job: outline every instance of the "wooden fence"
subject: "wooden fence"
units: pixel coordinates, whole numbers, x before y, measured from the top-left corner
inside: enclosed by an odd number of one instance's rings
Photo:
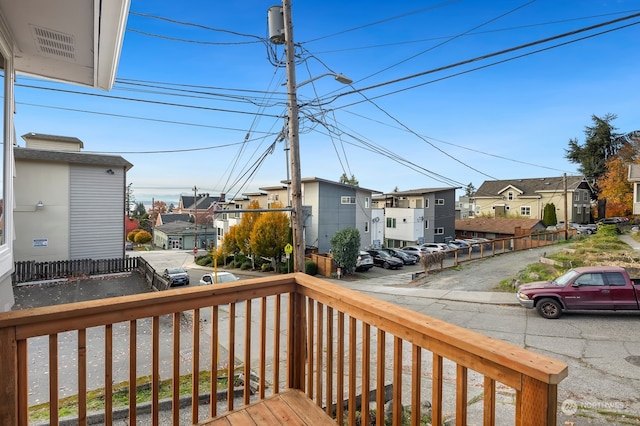
[[[126,258],[103,259],[80,259],[61,261],[46,261],[42,262],[30,261],[15,262],[15,269],[12,275],[12,281],[14,284],[27,282],[51,280],[94,275],[108,274],[122,272],[129,272],[138,269],[139,257],[124,257]]]

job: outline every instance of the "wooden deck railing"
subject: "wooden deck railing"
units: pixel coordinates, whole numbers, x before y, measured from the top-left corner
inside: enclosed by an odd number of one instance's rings
[[[506,413],[508,423],[519,425],[554,425],[556,421],[558,383],[567,375],[567,367],[562,362],[303,274],[290,274],[232,284],[196,287],[4,313],[0,315],[0,424],[27,425],[31,406],[48,401],[51,426],[59,424],[59,402],[69,395],[78,395],[78,424],[86,424],[89,414],[87,391],[98,389],[104,394],[104,423],[109,425],[120,410],[113,402],[119,383],[128,383],[128,403],[123,407],[132,425],[140,415],[137,401],[142,383],[149,382],[151,409],[149,424],[159,425],[160,385],[168,378],[173,385],[191,373],[191,423],[196,423],[291,388],[300,389],[330,416],[355,424],[358,415],[365,426],[374,417],[378,425],[389,414],[395,425],[424,423],[423,416],[430,416],[433,425],[455,416],[457,424],[497,424],[497,417]],[[172,386],[170,394],[173,424],[179,424],[179,387]],[[238,372],[246,386],[235,389],[234,372]],[[208,376],[212,379],[207,390],[200,390],[200,380]],[[224,385],[215,378],[221,376],[229,377]],[[210,394],[202,405],[202,393]],[[385,391],[392,388],[391,399]]]

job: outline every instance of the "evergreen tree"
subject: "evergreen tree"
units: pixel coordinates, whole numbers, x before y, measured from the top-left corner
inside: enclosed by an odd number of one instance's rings
[[[579,165],[578,170],[591,181],[598,192],[597,184],[597,180],[606,173],[606,162],[613,157],[624,144],[625,140],[622,134],[616,133],[617,128],[610,123],[618,117],[614,114],[606,114],[603,118],[592,115],[593,125],[584,127],[585,141],[581,146],[577,139],[571,139],[565,156],[571,162]]]
[[[544,205],[543,214],[543,223],[547,226],[555,226],[557,223],[557,219],[556,208],[554,204],[552,203],[548,203]]]
[[[346,174],[347,173],[343,173],[339,180],[339,183],[347,184],[355,186],[359,186],[359,182],[352,173],[351,178],[348,178]]]
[[[465,191],[465,196],[470,197],[474,195],[476,191],[476,189],[472,183],[471,182],[466,186]]]

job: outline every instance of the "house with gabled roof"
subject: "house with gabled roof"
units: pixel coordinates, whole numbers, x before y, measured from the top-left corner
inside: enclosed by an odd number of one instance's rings
[[[174,213],[187,213],[191,215],[198,214],[196,215],[207,214],[211,215],[215,210],[219,210],[225,199],[224,195],[216,196],[212,196],[208,193],[200,193],[202,194],[190,195],[180,195],[179,204]]]
[[[189,213],[162,213],[157,215],[157,220],[156,218],[155,226],[159,226],[167,224],[178,221],[186,222],[190,222],[192,217]]]
[[[592,201],[595,197],[595,191],[584,176],[562,176],[556,177],[498,180],[484,181],[472,197],[476,207],[476,216],[501,217],[518,217],[542,220],[545,205],[552,204],[556,207],[556,216],[558,220],[579,223],[592,223],[591,207]]]

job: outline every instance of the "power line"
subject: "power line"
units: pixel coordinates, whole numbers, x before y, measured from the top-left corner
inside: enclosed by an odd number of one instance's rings
[[[512,31],[522,29],[539,27],[564,23],[591,19],[624,14],[639,11],[637,9],[630,10],[612,13],[586,16],[582,17],[551,21],[524,25],[481,31],[475,31],[462,35],[465,37],[475,36],[503,32]],[[417,44],[434,41],[451,39],[454,35],[445,35],[443,36],[433,37],[414,40],[400,41],[396,41],[392,43],[388,43],[364,46],[358,46],[340,49],[335,49],[314,52],[317,54],[326,54],[373,49],[391,47],[395,47],[403,45]]]
[[[76,94],[81,94],[87,96],[109,99],[123,100],[142,103],[166,106],[177,107],[200,110],[242,114],[247,115],[261,115],[273,118],[283,118],[277,115],[251,112],[247,111],[232,110],[219,108],[182,104],[167,102],[156,101],[126,97],[120,97],[111,95],[83,92],[63,89],[38,86],[34,86],[22,84],[16,84],[16,86],[57,92],[61,93]]]
[[[334,100],[341,97],[390,85],[420,77],[449,69],[458,67],[508,53],[567,37],[623,21],[635,18],[640,17],[640,13],[636,13],[631,15],[572,31],[549,37],[532,42],[515,46],[510,48],[494,52],[451,64],[413,74],[377,84],[341,93],[331,98]],[[635,22],[624,26],[605,31],[568,42],[553,46],[554,48],[597,36],[629,27],[629,26],[636,25],[640,22]],[[550,48],[546,48],[531,53],[538,53]],[[525,54],[515,58],[526,56],[529,54]],[[419,87],[421,85],[416,85],[411,88]],[[507,60],[495,63],[506,62]],[[476,69],[485,68],[486,67],[480,67]]]

